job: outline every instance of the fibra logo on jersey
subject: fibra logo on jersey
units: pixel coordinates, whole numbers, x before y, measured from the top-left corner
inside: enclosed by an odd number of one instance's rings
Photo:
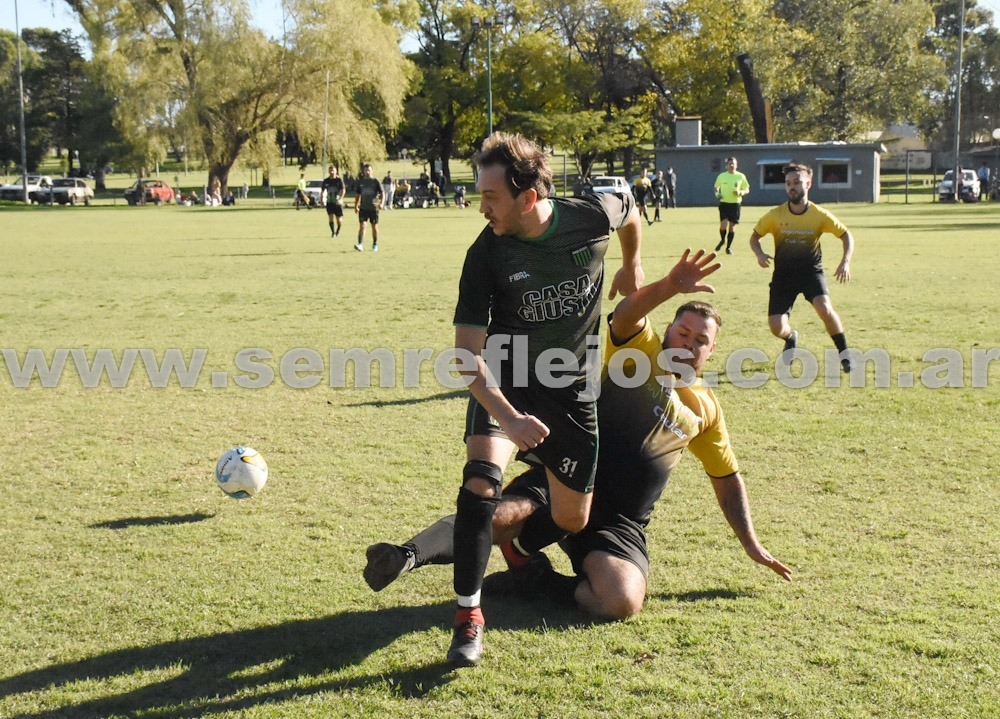
[[[522,296],[522,306],[519,311],[521,318],[529,322],[539,322],[557,319],[566,316],[583,314],[595,296],[595,288],[588,275],[584,274],[575,280],[570,280],[554,285],[549,285],[537,290],[526,291]]]

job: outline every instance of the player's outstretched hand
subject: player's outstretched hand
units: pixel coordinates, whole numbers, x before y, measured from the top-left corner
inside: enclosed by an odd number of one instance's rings
[[[770,267],[770,262],[772,257],[766,254],[762,253],[757,255],[757,259],[758,263],[761,268],[766,268]]]
[[[849,262],[843,260],[837,267],[835,274],[837,281],[844,283],[849,282],[851,278],[850,267]]]
[[[714,287],[701,281],[706,277],[721,268],[721,263],[713,263],[717,256],[714,252],[707,253],[702,249],[697,250],[692,256],[691,249],[686,248],[680,259],[665,277],[666,281],[676,294],[687,294],[700,292],[715,293]]]
[[[536,447],[543,442],[550,433],[549,428],[537,418],[528,414],[520,414],[502,424],[502,428],[510,440],[514,442],[520,451],[527,451]]]
[[[748,550],[748,555],[755,561],[769,568],[777,574],[787,581],[791,581],[791,570],[786,566],[776,559],[763,547],[760,546],[754,550]]]

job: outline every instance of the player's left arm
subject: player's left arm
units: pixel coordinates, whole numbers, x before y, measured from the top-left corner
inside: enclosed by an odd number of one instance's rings
[[[835,272],[835,276],[838,281],[842,283],[849,282],[851,278],[850,267],[850,261],[853,253],[854,245],[854,240],[849,230],[843,233],[840,238],[843,244],[843,257]]]
[[[609,293],[609,299],[614,299],[617,294],[628,296],[642,286],[644,279],[644,272],[642,268],[640,255],[642,224],[638,210],[634,205],[630,210],[627,221],[617,231],[623,254],[623,264],[614,276]]]
[[[755,533],[744,483],[739,471],[721,478],[710,477],[720,507],[727,521],[732,528],[748,556],[755,561],[769,568],[787,581],[791,581],[791,570],[772,556],[759,541]]]

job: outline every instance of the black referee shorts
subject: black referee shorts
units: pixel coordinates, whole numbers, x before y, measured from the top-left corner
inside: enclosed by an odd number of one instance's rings
[[[735,225],[740,222],[741,210],[741,203],[732,203],[720,202],[718,207],[720,222],[727,221]]]

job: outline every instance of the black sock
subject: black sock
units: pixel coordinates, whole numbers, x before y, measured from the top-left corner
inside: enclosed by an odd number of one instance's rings
[[[526,520],[520,534],[516,540],[515,546],[528,555],[532,554],[560,540],[568,534],[565,530],[558,526],[552,518],[551,505],[544,505],[531,514]]]
[[[734,238],[735,234],[733,231],[729,231],[726,238],[727,240],[727,249],[730,249]]]
[[[454,562],[455,515],[450,515],[439,520],[415,536],[404,545],[410,547],[414,552],[417,567],[429,564],[450,564]]]
[[[842,353],[848,349],[848,347],[845,335],[843,332],[834,335],[830,335],[838,351]]]
[[[726,237],[726,231],[720,229],[720,245],[725,241]]]
[[[492,519],[500,499],[493,497],[482,497],[468,490],[463,485],[458,496],[454,530],[454,547],[461,547],[463,551],[457,552],[454,558],[454,590],[460,596],[471,596],[480,590],[492,548]]]
[[[335,222],[328,222],[332,234],[336,234]]]

